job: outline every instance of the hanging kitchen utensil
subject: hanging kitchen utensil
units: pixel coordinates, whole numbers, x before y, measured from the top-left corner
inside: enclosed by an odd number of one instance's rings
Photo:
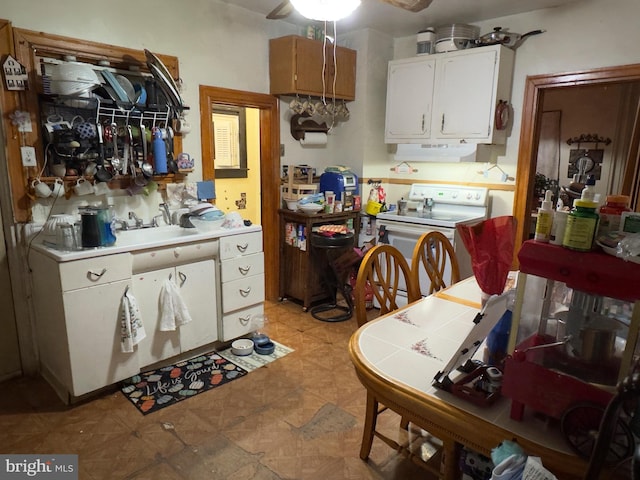
[[[98,145],[98,157],[96,162],[97,166],[96,172],[94,178],[99,182],[107,182],[113,179],[113,175],[109,171],[105,169],[104,164],[104,145],[103,126],[99,122],[96,126],[99,144]]]
[[[179,169],[174,157],[173,149],[174,135],[173,129],[170,127],[166,127],[167,135],[165,141],[167,148],[167,166],[170,173],[178,173]]]
[[[481,36],[475,41],[476,46],[501,45],[514,49],[518,47],[527,37],[540,34],[545,32],[545,30],[535,30],[522,34],[515,33],[504,30],[500,27],[495,27],[493,31]]]
[[[111,123],[111,127],[113,146],[113,155],[111,159],[111,165],[115,172],[120,172],[122,168],[122,161],[119,156],[117,142],[118,128],[116,123]]]
[[[153,168],[152,164],[148,162],[148,152],[146,128],[142,122],[140,123],[141,139],[143,147],[143,159],[140,167],[143,175],[146,179],[150,179],[153,175]]]

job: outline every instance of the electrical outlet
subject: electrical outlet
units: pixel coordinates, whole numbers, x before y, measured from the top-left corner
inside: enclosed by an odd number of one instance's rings
[[[36,159],[36,155],[35,148],[30,146],[22,146],[21,149],[21,153],[22,163],[24,167],[33,167],[37,166]]]
[[[33,132],[31,119],[27,116],[19,123],[18,127],[18,131],[21,132]]]

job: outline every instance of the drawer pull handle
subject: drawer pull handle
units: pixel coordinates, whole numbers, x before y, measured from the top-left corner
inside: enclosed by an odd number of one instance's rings
[[[243,317],[239,317],[239,319],[240,323],[244,326],[248,325],[249,322],[251,318],[250,314],[249,316]]]
[[[245,267],[238,267],[239,271],[242,275],[245,275],[250,272],[251,266],[247,266]]]
[[[241,289],[239,290],[240,294],[244,297],[247,297],[251,292],[251,287],[250,287],[246,290]]]
[[[105,268],[104,267],[100,273],[99,273],[89,270],[87,275],[90,280],[96,281],[98,280],[106,273],[107,269]]]
[[[243,244],[245,245],[241,245],[237,244],[237,248],[239,251],[244,253],[247,249],[248,247],[248,243]]]

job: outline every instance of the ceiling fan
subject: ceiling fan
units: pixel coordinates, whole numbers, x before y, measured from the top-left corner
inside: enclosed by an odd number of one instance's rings
[[[403,9],[413,12],[418,12],[426,8],[431,4],[433,0],[381,0],[384,2]],[[287,17],[295,11],[294,7],[290,0],[283,0],[280,4],[273,9],[266,17],[268,19],[282,19]]]

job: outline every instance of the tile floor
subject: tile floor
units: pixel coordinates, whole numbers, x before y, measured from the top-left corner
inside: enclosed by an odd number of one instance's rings
[[[264,306],[267,317],[266,332],[274,339],[294,349],[292,353],[237,380],[144,417],[116,388],[70,408],[64,405],[41,378],[22,378],[1,384],[0,412],[0,453],[49,454],[73,453],[79,455],[79,478],[83,480],[114,479],[234,479],[316,479],[320,480],[363,479],[430,479],[429,474],[376,439],[369,462],[360,461],[359,455],[365,404],[365,391],[356,377],[348,355],[347,345],[350,336],[356,329],[355,318],[344,322],[332,323],[318,321],[294,302],[268,303]],[[420,435],[409,435],[398,428],[400,417],[388,411],[381,422],[386,432],[420,449],[423,444]]]

